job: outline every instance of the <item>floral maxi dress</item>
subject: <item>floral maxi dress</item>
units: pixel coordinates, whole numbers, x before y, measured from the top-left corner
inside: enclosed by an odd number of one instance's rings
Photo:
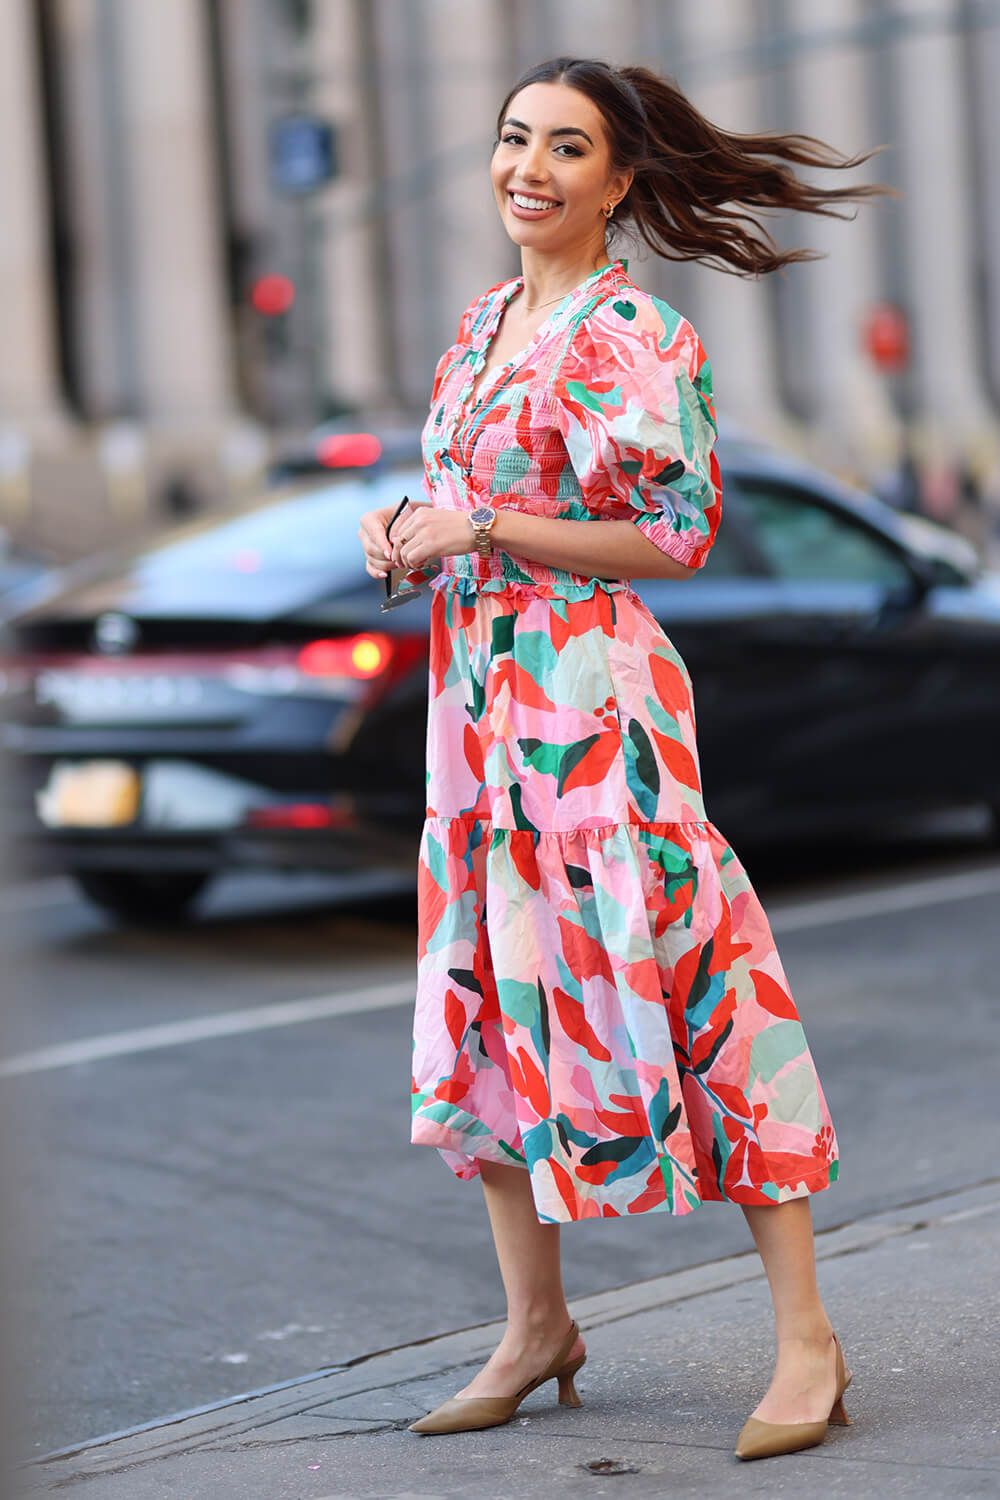
[[[683,1214],[711,1198],[761,1206],[816,1192],[836,1178],[836,1144],[827,1107],[764,912],[738,859],[705,815],[700,786],[691,685],[684,663],[627,580],[581,577],[495,550],[488,562],[474,554],[448,557],[432,580],[426,819],[419,856],[417,993],[413,1061],[413,1142],[435,1147],[460,1178],[474,1177],[482,1159],[528,1168],[538,1219],[553,1222],[663,1210]],[[424,438],[427,493],[435,505],[469,510],[484,501],[536,515],[579,520],[630,518],[664,553],[691,567],[704,562],[719,522],[721,493],[710,370],[695,330],[663,301],[637,289],[620,260],[593,273],[560,303],[518,357],[476,381],[507,303],[522,287],[521,277],[492,288],[464,313],[457,341],[439,361]]]

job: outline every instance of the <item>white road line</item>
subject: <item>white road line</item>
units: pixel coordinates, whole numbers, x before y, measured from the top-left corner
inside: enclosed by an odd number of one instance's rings
[[[14,1077],[184,1044],[408,1004],[415,998],[412,979],[359,990],[272,1004],[113,1033],[109,1035],[57,1045],[0,1060],[0,1077]],[[774,933],[787,933],[1000,893],[1000,863],[974,870],[776,908],[769,915]]]
[[[994,864],[980,869],[909,882],[775,908],[770,914],[770,924],[775,933],[788,933],[845,921],[874,917],[934,905],[940,902],[954,902],[1000,892],[1000,865]]]
[[[100,1037],[61,1044],[14,1056],[0,1062],[0,1077],[17,1076],[173,1046],[301,1023],[341,1015],[358,1013],[403,1005],[414,999],[413,979],[365,989],[249,1008],[181,1021],[127,1030]]]

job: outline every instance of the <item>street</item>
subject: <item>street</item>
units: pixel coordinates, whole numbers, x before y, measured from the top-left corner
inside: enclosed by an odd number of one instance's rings
[[[20,1227],[18,1368],[26,1458],[501,1316],[503,1301],[478,1185],[458,1183],[433,1153],[408,1146],[409,987],[416,953],[413,895],[403,881],[347,891],[315,878],[283,882],[253,877],[222,884],[193,925],[178,932],[116,928],[82,903],[62,879],[30,881],[0,890],[0,915],[8,982],[4,1138],[14,1142],[12,1212]],[[768,908],[841,1139],[841,1181],[813,1202],[820,1229],[995,1178],[997,1001],[992,931],[1000,874],[996,853],[982,841],[953,837],[860,848],[742,854]],[[572,1299],[744,1252],[751,1246],[741,1213],[715,1204],[679,1223],[664,1215],[568,1226],[563,1236],[567,1289]],[[311,1012],[269,1009],[314,1000]]]

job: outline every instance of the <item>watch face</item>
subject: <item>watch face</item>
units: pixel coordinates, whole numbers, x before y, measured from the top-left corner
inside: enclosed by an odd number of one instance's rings
[[[488,523],[494,520],[497,512],[491,507],[485,506],[477,506],[470,514],[470,520],[475,524],[481,524]]]

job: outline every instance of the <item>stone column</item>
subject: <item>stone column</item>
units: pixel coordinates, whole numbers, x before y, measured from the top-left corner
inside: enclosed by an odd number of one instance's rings
[[[899,133],[903,194],[900,210],[904,220],[914,340],[913,390],[918,404],[918,424],[931,461],[954,461],[981,442],[991,423],[975,352],[985,332],[979,327],[971,284],[973,204],[965,127],[960,38],[948,28],[956,13],[951,0],[916,0],[907,10],[915,18],[939,22],[934,28],[917,27],[897,39],[895,61],[900,110]]]
[[[137,358],[143,414],[155,423],[209,427],[229,412],[232,402],[232,378],[225,298],[205,29],[199,0],[171,0],[170,5],[127,4],[114,7],[122,87],[122,127],[127,144],[125,170],[133,256]]]
[[[55,350],[50,260],[43,188],[46,170],[42,154],[42,126],[37,84],[38,68],[32,29],[32,0],[4,0],[0,7],[0,213],[0,306],[3,318],[3,334],[0,338],[0,420],[29,433],[60,425],[61,400]]]
[[[777,350],[767,288],[761,283],[700,266],[690,273],[691,307],[682,309],[697,327],[713,369],[718,412],[757,436],[782,439],[791,429],[781,405],[776,369]],[[738,131],[754,131],[764,127],[758,80],[753,72],[717,67],[718,62],[753,42],[753,8],[741,0],[699,0],[675,7],[680,63],[676,71],[677,81],[699,109],[716,125]]]
[[[885,381],[873,367],[862,346],[863,319],[879,297],[876,245],[878,218],[871,205],[862,204],[852,222],[807,215],[797,216],[793,232],[800,243],[823,253],[826,258],[790,270],[799,279],[801,322],[794,335],[799,343],[799,377],[812,425],[811,448],[825,463],[841,472],[894,462],[898,449],[899,426]],[[865,90],[865,72],[856,42],[847,37],[842,43],[827,42],[804,51],[789,64],[790,117],[780,127],[815,136],[848,155],[862,154],[878,144]],[[864,20],[862,0],[811,0],[809,7],[787,6],[787,22],[791,32],[836,34]],[[878,180],[879,159],[849,173],[820,171],[808,175],[815,182],[831,188]]]

